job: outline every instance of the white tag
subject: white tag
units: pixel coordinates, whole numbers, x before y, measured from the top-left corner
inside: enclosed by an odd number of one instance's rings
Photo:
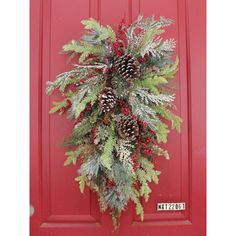
[[[185,210],[185,204],[186,206],[185,202],[180,202],[182,203],[158,203],[157,206],[157,211],[176,211]]]

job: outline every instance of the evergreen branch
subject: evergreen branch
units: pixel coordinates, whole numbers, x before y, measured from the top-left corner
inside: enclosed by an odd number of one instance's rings
[[[167,160],[171,159],[170,158],[167,150],[166,150],[162,148],[157,145],[153,145],[152,148],[155,153],[159,156],[162,156]]]
[[[145,32],[145,33],[140,44],[140,45],[137,50],[139,50],[142,57],[143,57],[148,53],[153,53],[155,55],[154,49],[152,48],[156,48],[158,44],[159,46],[160,41],[158,39],[156,42],[154,41],[156,36],[163,33],[164,31],[164,30],[156,28],[152,28]],[[149,46],[152,45],[152,47]]]
[[[157,126],[156,125],[154,132],[155,130],[158,142],[161,142],[166,143],[167,141],[167,136],[169,132],[168,126],[159,120]]]
[[[80,63],[84,62],[86,58],[90,55],[100,56],[104,56],[106,52],[106,50],[104,46],[99,45],[95,45],[85,41],[78,41],[72,40],[72,41],[63,46],[63,52],[68,53],[73,53],[80,54],[79,61]]]
[[[182,120],[181,118],[174,114],[169,110],[168,109],[166,106],[158,106],[154,108],[156,112],[164,118],[171,121],[172,125],[172,129],[176,129],[179,133],[180,132]]]
[[[154,106],[150,107],[140,102],[135,94],[134,93],[131,97],[130,95],[130,102],[132,109],[133,114],[135,114],[139,116],[142,120],[146,122],[149,127],[155,132],[157,139],[160,142],[164,142],[164,144],[167,140],[167,136],[169,132],[168,127],[167,125],[163,123],[160,119],[158,119],[156,110],[155,110],[157,106]]]
[[[92,106],[93,105],[97,98],[97,94],[95,93],[91,93],[93,94],[88,94],[90,95],[85,98],[77,105],[75,113],[75,118],[78,118],[79,117],[81,112],[85,109],[86,106],[89,102]]]
[[[140,216],[141,221],[145,220],[144,219],[144,212],[143,207],[139,199],[140,196],[138,191],[133,187],[131,193],[131,200],[135,203],[136,207],[136,214]]]
[[[85,192],[84,191],[84,190],[86,183],[86,176],[81,175],[77,177],[76,176],[75,181],[76,181],[80,184],[79,185],[81,193]]]
[[[114,126],[114,122],[112,122],[110,126],[108,139],[107,140],[104,145],[103,152],[101,156],[101,160],[104,167],[108,169],[111,169],[112,158],[112,154],[115,143],[115,139]]]
[[[160,40],[155,40],[156,36],[164,32],[164,30],[160,28],[170,25],[175,21],[162,17],[157,21],[153,18],[155,17],[143,18],[142,16],[138,16],[137,20],[127,29],[127,38],[130,52],[131,51],[137,54],[141,54],[142,57],[146,54],[150,53],[154,55],[156,54],[155,52],[155,48],[160,44]],[[141,31],[138,35],[134,34],[136,29],[140,29]]]
[[[175,62],[171,65],[167,65],[163,68],[159,70],[161,71],[157,74],[160,76],[162,76],[166,78],[174,78],[175,75],[178,70],[178,68],[179,60],[177,56]]]
[[[146,175],[146,172],[144,170],[140,169],[138,169],[136,173],[136,175],[141,185],[139,193],[140,193],[140,196],[143,196],[146,202],[147,202],[149,198],[149,194],[151,193],[151,190],[149,186],[148,187],[147,179],[150,183],[151,179],[150,177],[149,179],[149,175]]]
[[[146,175],[142,178],[146,178],[146,180],[150,181],[148,182],[152,181],[156,184],[158,184],[159,178],[158,180],[158,176],[162,173],[161,172],[154,169],[154,165],[147,159],[144,157],[140,157],[139,156],[138,161],[140,165],[143,169],[144,170],[145,170]]]
[[[89,29],[89,30],[91,29],[98,32],[101,31],[101,26],[99,22],[92,18],[90,18],[86,20],[82,20],[81,22],[85,27],[85,29]]]
[[[99,84],[97,84],[98,80],[97,82],[94,78],[100,79],[100,76],[96,77],[94,77],[91,83],[89,83],[83,86],[82,90],[76,95],[72,98],[72,106],[71,110],[72,116],[76,117],[75,118],[79,117],[81,112],[85,109],[86,106],[89,102],[92,106],[95,103],[98,98],[98,95],[104,87],[105,83],[103,82]],[[90,87],[94,85],[95,85],[94,88],[92,87]],[[91,88],[93,88],[94,89],[92,91]]]
[[[171,19],[165,18],[167,17],[160,16],[160,17],[157,23],[157,26],[164,27],[168,26],[174,23],[175,21]]]
[[[68,137],[64,140],[64,145],[67,146],[76,146],[81,144],[83,140],[84,141],[85,141],[85,137],[90,133],[92,128],[93,128],[93,124],[91,123],[89,118],[84,118],[83,120],[74,127],[72,135]]]
[[[160,172],[155,170],[154,167],[154,166],[149,160],[144,157],[139,157],[138,159],[139,165],[140,163],[141,168],[137,170],[136,175],[136,176],[140,183],[141,184],[140,189],[140,196],[143,196],[146,202],[149,198],[149,194],[151,193],[151,190],[148,184],[148,182],[154,181],[154,183],[158,184],[158,176],[160,173]]]
[[[136,95],[133,93],[132,93],[129,98],[129,102],[131,106],[132,110],[132,113],[135,114],[144,121],[146,122],[149,127],[153,130],[155,131],[158,120],[156,116],[156,112],[150,107],[142,103],[138,100]]]
[[[176,47],[176,43],[175,39],[171,38],[172,39],[168,39],[164,41],[158,49],[161,51],[168,52],[174,52],[174,51]]]
[[[80,174],[86,176],[90,181],[92,178],[96,178],[98,175],[99,170],[102,164],[100,158],[98,154],[97,154],[94,156],[87,157],[81,166],[79,170],[79,172]]]
[[[134,149],[134,144],[133,146],[129,140],[119,139],[118,140],[115,146],[115,147],[117,154],[117,155],[123,166],[128,172],[134,173],[133,164],[134,164],[131,158],[132,149]]]
[[[103,125],[99,126],[98,125],[98,129],[97,127],[94,139],[94,144],[97,145],[101,142],[103,142],[107,139],[109,134],[108,131],[107,126]]]
[[[115,42],[116,40],[116,35],[115,33],[110,26],[103,27],[105,26],[100,25],[100,23],[95,20],[96,19],[91,18],[90,19],[81,21],[82,24],[85,25],[85,29],[92,30],[94,30],[96,34],[96,39],[98,42],[110,38],[112,42]]]
[[[175,97],[175,95],[174,94],[170,95],[166,94],[160,94],[156,95],[150,92],[145,89],[140,88],[138,89],[137,89],[133,92],[136,94],[140,97],[141,101],[142,101],[147,105],[151,103],[158,105],[161,105],[170,103],[174,101]]]
[[[75,117],[76,111],[78,106],[81,102],[86,96],[89,92],[91,88],[90,88],[89,84],[84,84],[86,85],[81,86],[78,92],[74,94],[75,95],[71,97],[71,99],[72,105],[70,110],[71,116],[71,117]]]
[[[95,124],[97,122],[99,115],[100,111],[97,109],[98,110],[94,110],[91,114],[89,119],[90,121],[90,123]]]
[[[156,37],[150,42],[145,44],[142,48],[140,52],[141,56],[144,57],[145,55],[149,55],[149,54],[155,57],[155,56],[159,55],[158,54],[157,50],[159,46],[161,43],[162,39],[160,37]]]
[[[71,164],[76,165],[77,161],[77,157],[78,158],[80,154],[80,150],[78,149],[75,151],[69,151],[64,154],[66,154],[67,158],[64,162],[64,166],[67,166]]]
[[[169,159],[168,152],[159,146],[159,142],[166,142],[170,127],[165,123],[165,119],[172,122],[172,128],[180,132],[181,118],[172,113],[171,109],[176,95],[165,92],[170,79],[174,77],[178,69],[179,60],[172,61],[172,55],[176,47],[176,42],[173,38],[164,40],[160,35],[164,32],[163,28],[173,23],[172,20],[161,17],[157,20],[153,17],[144,18],[139,16],[135,22],[129,26],[125,27],[120,26],[117,38],[115,33],[110,26],[103,26],[93,18],[81,21],[87,31],[80,40],[73,40],[63,46],[63,51],[71,57],[78,55],[79,61],[71,70],[58,75],[54,81],[47,82],[46,94],[50,94],[57,89],[65,99],[56,103],[49,113],[62,112],[68,109],[69,115],[75,122],[72,135],[65,140],[65,144],[71,147],[66,153],[65,166],[72,164],[77,165],[79,157],[82,162],[78,171],[78,176],[74,179],[79,183],[80,191],[83,193],[86,185],[98,194],[100,208],[103,212],[108,208],[110,209],[115,227],[119,225],[119,218],[122,211],[126,209],[129,199],[135,203],[136,214],[143,220],[144,216],[144,210],[140,198],[141,197],[148,201],[151,191],[150,182],[158,184],[160,172],[156,170],[152,160],[158,155]],[[147,140],[147,150],[144,150],[143,140]],[[118,122],[127,115],[127,120]],[[75,85],[70,90],[68,88],[71,84]],[[121,139],[123,131],[124,135],[125,140]],[[126,32],[126,40],[122,37]],[[143,145],[140,151],[139,145]],[[153,150],[149,154],[148,150]]]
[[[58,88],[61,93],[63,93],[65,89],[68,85],[73,84],[79,81],[83,78],[87,76],[88,76],[88,70],[83,68],[79,68],[79,69],[76,68],[72,70],[67,72],[62,73],[57,76],[55,81],[48,81],[47,84],[46,90],[46,94],[49,95],[56,89]]]
[[[49,112],[51,114],[58,112],[59,115],[63,114],[65,110],[65,109],[68,105],[68,98],[65,99],[59,102],[53,102],[53,106]]]
[[[108,66],[106,64],[102,63],[97,63],[95,64],[81,64],[83,65],[77,64],[72,64],[77,68],[82,68],[87,69],[90,68],[88,69],[93,68],[98,69],[103,68],[107,68]]]
[[[160,76],[156,76],[156,74],[147,74],[145,78],[142,80],[137,80],[135,83],[135,84],[137,87],[150,89],[153,93],[158,95],[160,93],[158,89],[158,86],[164,84],[168,83],[168,82],[165,78]]]
[[[84,118],[81,122],[75,125],[73,130],[73,134],[77,135],[76,136],[81,138],[91,131],[91,130],[93,126],[93,124],[91,123],[89,118]]]

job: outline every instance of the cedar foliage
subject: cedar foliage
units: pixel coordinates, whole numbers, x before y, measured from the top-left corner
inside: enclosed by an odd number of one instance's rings
[[[172,24],[173,20],[161,17],[157,20],[152,17],[144,18],[140,16],[129,26],[121,24],[117,33],[109,26],[104,26],[92,18],[81,21],[85,28],[85,32],[81,39],[71,41],[64,45],[62,51],[69,55],[69,60],[78,55],[78,61],[69,71],[59,74],[54,81],[47,82],[46,94],[51,95],[54,90],[58,91],[64,99],[54,102],[50,113],[62,114],[67,111],[69,117],[74,123],[71,135],[64,140],[65,147],[67,146],[65,166],[72,165],[78,166],[78,175],[75,179],[78,183],[82,194],[86,186],[98,193],[98,199],[101,212],[110,208],[115,229],[119,226],[119,218],[130,200],[134,202],[137,215],[143,220],[144,214],[141,197],[147,202],[152,191],[149,185],[152,181],[158,185],[160,172],[156,170],[153,161],[158,155],[169,159],[168,151],[162,148],[161,144],[167,142],[170,129],[169,124],[166,120],[171,121],[171,128],[180,132],[182,119],[173,113],[175,94],[167,87],[178,71],[179,58],[172,60],[176,44],[174,39],[163,40],[161,35],[165,32],[164,28]],[[104,113],[101,104],[101,93],[108,87],[116,99],[116,105]],[[127,116],[137,124],[136,135],[129,122],[124,125],[123,131],[131,135],[121,137],[118,131],[118,125],[121,120],[127,119]],[[121,63],[119,73],[115,65],[120,58],[130,58],[127,62]],[[123,75],[129,74],[129,80]]]

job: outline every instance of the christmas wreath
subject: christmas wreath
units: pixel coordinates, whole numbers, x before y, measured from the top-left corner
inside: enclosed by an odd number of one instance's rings
[[[76,62],[71,70],[58,75],[55,81],[47,83],[46,93],[50,95],[54,90],[59,90],[64,99],[58,102],[54,102],[50,113],[57,113],[62,114],[67,111],[68,117],[74,121],[73,131],[70,137],[65,138],[64,142],[67,147],[65,166],[71,164],[79,166],[78,175],[75,179],[79,183],[80,191],[83,192],[86,185],[97,194],[101,211],[110,210],[115,228],[118,227],[121,212],[126,209],[127,203],[131,200],[136,204],[136,212],[143,221],[144,215],[142,200],[147,201],[151,192],[149,185],[153,180],[157,185],[159,172],[154,168],[154,161],[159,155],[169,159],[168,152],[161,147],[161,143],[167,142],[167,136],[169,132],[169,128],[167,120],[171,121],[171,128],[180,131],[181,119],[172,112],[174,107],[173,102],[175,98],[169,83],[174,77],[178,69],[178,56],[176,60],[172,60],[176,44],[174,39],[163,40],[160,35],[164,32],[164,27],[173,24],[172,20],[161,17],[156,21],[154,17],[144,18],[140,16],[129,26],[122,20],[116,33],[110,26],[103,26],[92,18],[81,21],[85,28],[85,33],[80,40],[73,40],[63,46],[63,52],[69,54],[71,60]],[[76,163],[79,158],[81,164]]]

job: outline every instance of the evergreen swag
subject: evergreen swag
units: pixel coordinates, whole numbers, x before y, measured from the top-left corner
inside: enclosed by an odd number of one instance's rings
[[[172,128],[180,131],[181,119],[172,113],[173,103],[175,96],[167,85],[174,77],[178,69],[178,57],[173,63],[171,59],[175,49],[176,43],[174,39],[163,40],[160,35],[164,32],[164,28],[174,22],[161,16],[157,21],[152,17],[145,19],[140,15],[135,22],[128,27],[123,20],[119,26],[116,34],[110,26],[102,26],[95,20],[91,18],[81,22],[85,27],[86,31],[81,40],[72,40],[63,47],[63,52],[70,54],[70,59],[79,60],[70,71],[58,75],[54,82],[48,82],[46,91],[49,96],[54,90],[59,90],[64,98],[61,102],[55,102],[50,112],[62,114],[67,110],[70,118],[74,120],[74,126],[71,136],[65,139],[65,143],[69,148],[64,165],[77,165],[77,159],[81,159],[82,163],[78,171],[78,175],[75,179],[79,184],[82,193],[86,185],[98,194],[101,211],[110,210],[115,228],[119,227],[119,218],[122,211],[126,209],[127,203],[131,200],[136,204],[136,212],[143,221],[144,213],[142,205],[142,198],[147,202],[151,191],[149,183],[153,181],[157,184],[160,172],[154,169],[154,161],[159,155],[169,159],[168,152],[160,147],[160,143],[166,143],[169,130],[168,125],[163,121],[168,120],[172,122]]]

